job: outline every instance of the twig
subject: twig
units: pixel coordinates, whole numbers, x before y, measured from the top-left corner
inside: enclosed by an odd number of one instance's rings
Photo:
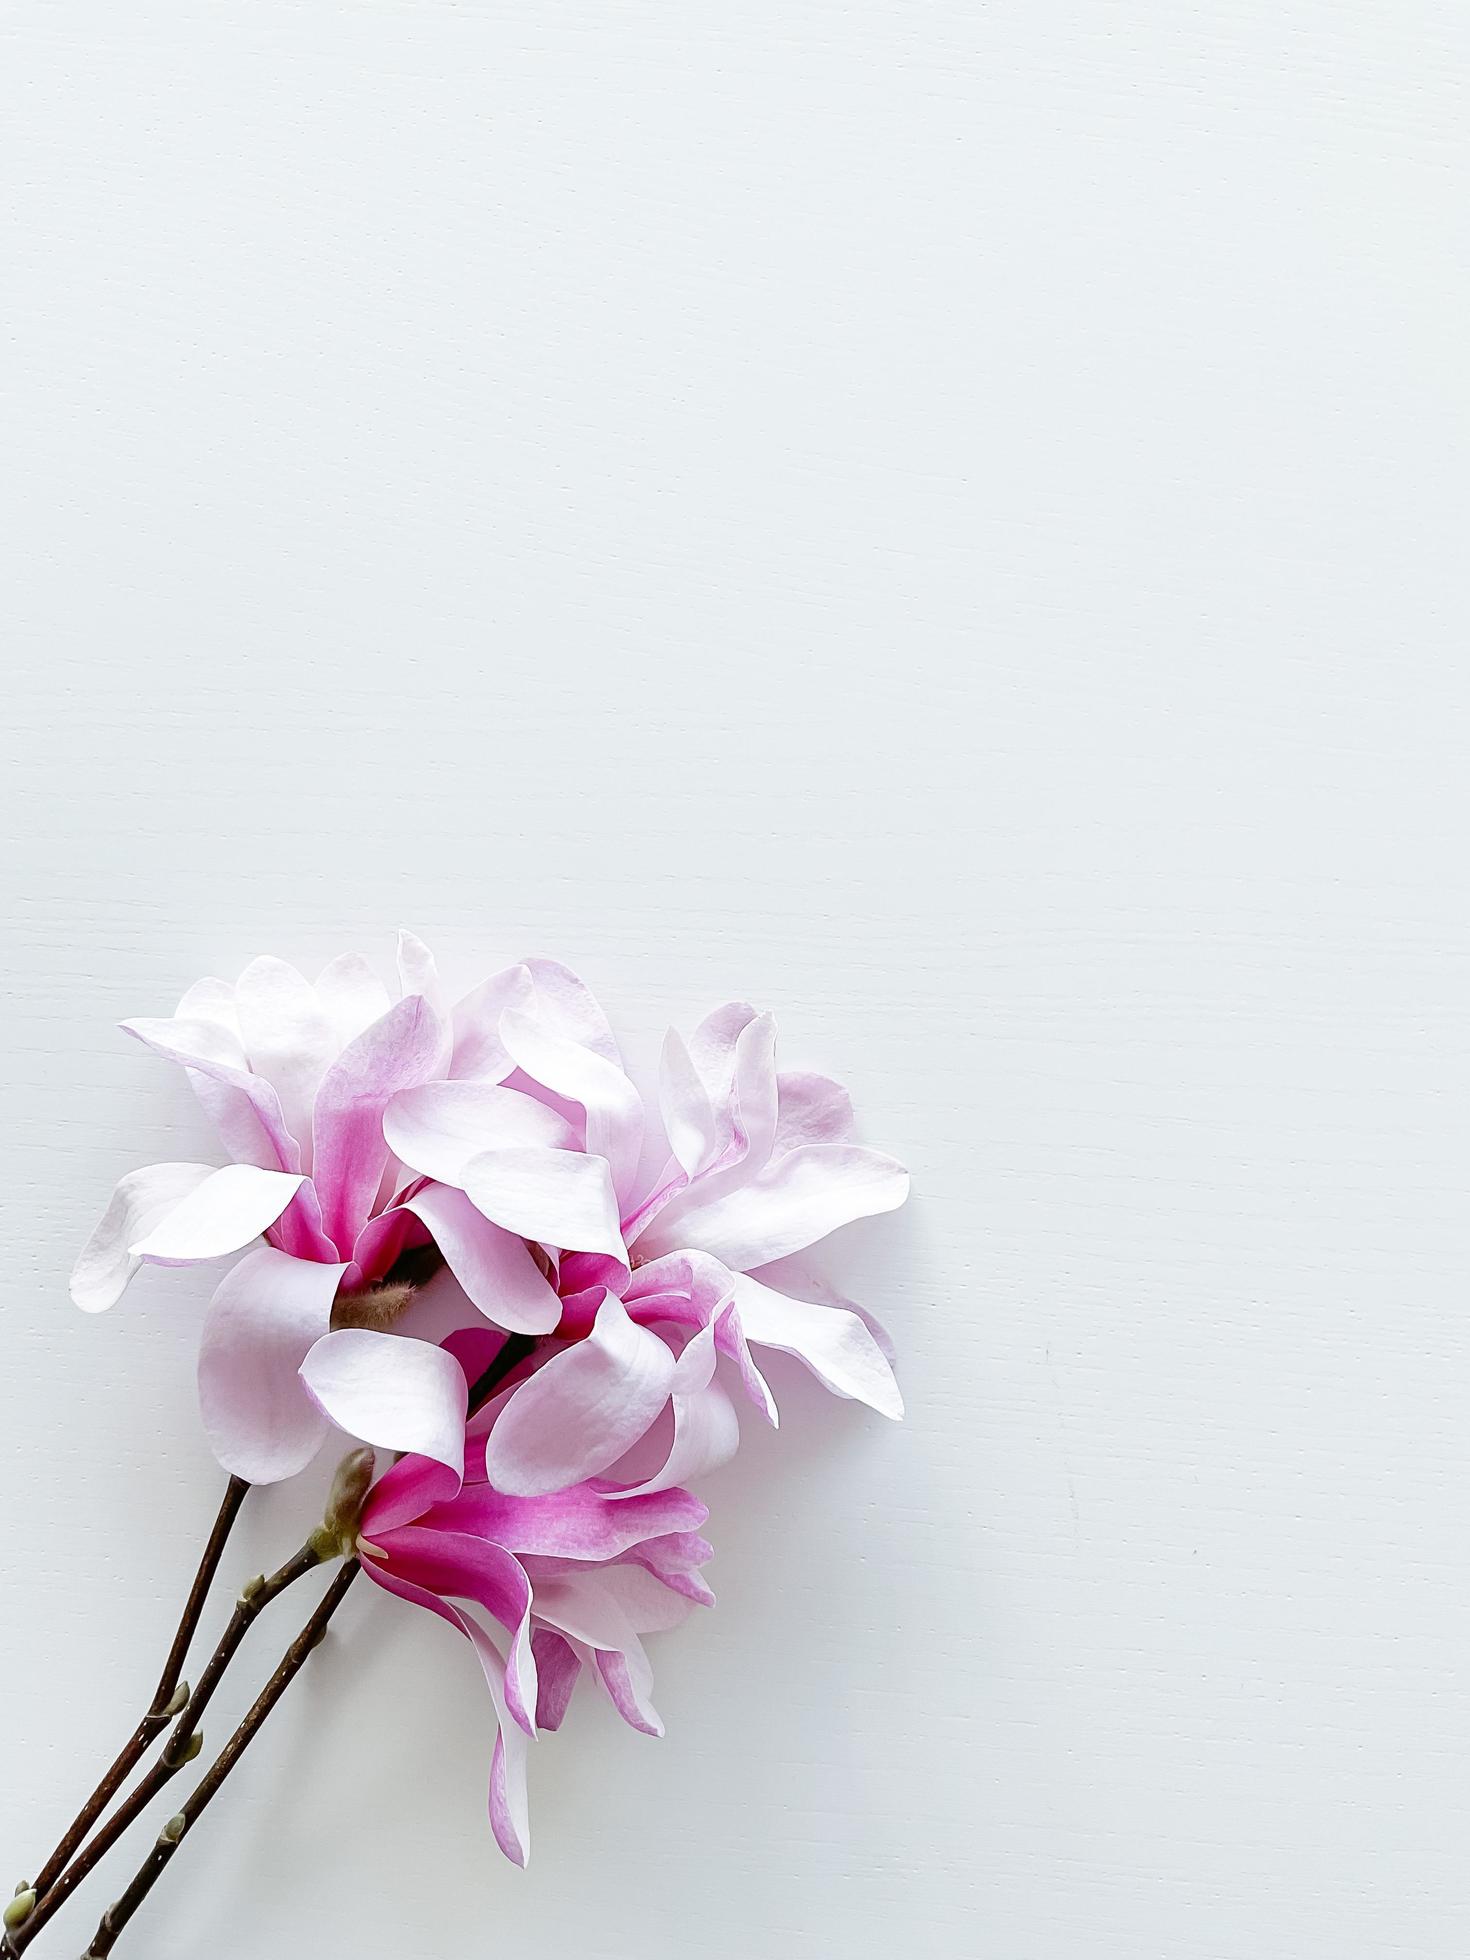
[[[186,1657],[223,1552],[249,1486],[245,1479],[231,1477],[185,1604],[156,1692],[142,1720],[56,1847],[33,1884],[38,1899],[43,1898],[63,1872],[94,1825],[151,1744],[179,1711],[176,1697]]]
[[[194,1690],[184,1704],[161,1756],[115,1813],[102,1826],[44,1893],[37,1885],[37,1901],[30,1913],[0,1947],[0,1960],[14,1960],[167,1782],[199,1752],[190,1746],[201,1719],[227,1667],[259,1613],[285,1589],[320,1564],[337,1555],[337,1546],[316,1533],[275,1573],[249,1581],[239,1597],[231,1617]]]
[[[106,1960],[122,1931],[147,1896],[179,1846],[240,1759],[261,1726],[325,1632],[328,1623],[361,1568],[355,1558],[347,1561],[228,1743],[174,1817],[170,1819],[127,1888],[104,1915],[83,1960]]]

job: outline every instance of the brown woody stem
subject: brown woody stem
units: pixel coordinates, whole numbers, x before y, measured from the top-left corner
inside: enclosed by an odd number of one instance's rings
[[[346,1562],[231,1738],[174,1818],[169,1821],[128,1887],[104,1915],[83,1960],[104,1960],[186,1836],[239,1760],[324,1633],[328,1623],[361,1569],[355,1558]]]
[[[56,1847],[33,1884],[39,1901],[44,1899],[150,1745],[167,1726],[175,1710],[171,1708],[188,1651],[222,1555],[249,1486],[243,1478],[231,1477],[188,1595],[155,1694],[142,1720]]]
[[[298,1579],[336,1553],[326,1549],[315,1535],[273,1574],[250,1582],[241,1594],[230,1619],[193,1692],[183,1706],[161,1756],[126,1799],[44,1892],[37,1884],[37,1903],[23,1923],[9,1934],[0,1954],[6,1960],[22,1953],[29,1942],[171,1778],[193,1758],[188,1746],[226,1669],[261,1610]]]

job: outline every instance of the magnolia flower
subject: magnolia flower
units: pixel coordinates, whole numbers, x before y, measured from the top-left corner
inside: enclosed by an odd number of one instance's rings
[[[412,1192],[397,1201],[405,1176],[383,1137],[382,1114],[392,1095],[441,1078],[461,1082],[505,1072],[496,1030],[501,1005],[492,982],[445,1013],[432,956],[407,932],[399,938],[397,1002],[360,955],[334,959],[313,984],[280,959],[255,959],[233,984],[207,978],[189,989],[171,1018],[127,1021],[123,1028],[152,1050],[180,1063],[233,1162],[155,1164],[125,1175],[74,1268],[70,1290],[77,1305],[92,1313],[111,1308],[144,1262],[179,1267],[230,1255],[261,1239],[219,1284],[205,1318],[199,1360],[200,1406],[209,1438],[224,1467],[257,1483],[285,1479],[311,1460],[334,1419],[351,1432],[392,1448],[412,1448],[462,1419],[460,1373],[435,1346],[369,1330],[402,1299],[375,1291],[407,1248],[429,1240]],[[559,1308],[524,1242],[487,1230],[476,1243],[477,1275],[496,1260],[501,1325],[540,1332],[555,1326]],[[331,1333],[334,1304],[356,1307],[368,1324],[347,1341]],[[548,963],[530,963],[528,977],[540,970],[554,995],[562,972]],[[544,1135],[549,1114],[528,1104],[531,1134]]]
[[[664,1732],[651,1700],[652,1674],[640,1636],[679,1625],[695,1604],[714,1603],[699,1570],[713,1550],[699,1534],[706,1508],[682,1488],[639,1496],[602,1480],[587,1480],[551,1495],[518,1498],[495,1490],[485,1475],[486,1442],[506,1404],[503,1396],[471,1419],[461,1447],[445,1459],[405,1455],[372,1487],[361,1514],[357,1547],[365,1572],[383,1588],[438,1615],[473,1643],[495,1707],[497,1723],[488,1797],[492,1829],[505,1855],[521,1866],[528,1858],[527,1744],[540,1731],[556,1730],[584,1667],[631,1726],[653,1736]],[[484,1342],[461,1336],[446,1344],[447,1352],[478,1356]]]
[[[389,1098],[382,1121],[395,1156],[427,1180],[415,1202],[473,1303],[500,1319],[487,1220],[555,1252],[556,1344],[518,1391],[490,1440],[489,1473],[500,1490],[528,1496],[556,1491],[608,1470],[668,1412],[665,1458],[636,1488],[647,1493],[672,1486],[728,1460],[739,1438],[734,1407],[715,1373],[721,1354],[734,1364],[746,1394],[773,1424],[777,1406],[750,1350],[766,1346],[795,1355],[831,1390],[897,1418],[903,1410],[883,1330],[858,1308],[789,1293],[786,1260],[852,1220],[892,1209],[907,1197],[908,1175],[893,1158],[852,1142],[852,1106],[840,1086],[820,1076],[776,1072],[774,1018],[738,1002],[715,1011],[687,1045],[672,1031],[664,1046],[659,1103],[668,1154],[652,1179],[643,1176],[645,1111],[599,1007],[566,975],[552,1017],[538,999],[533,977],[523,967],[497,977],[501,1074],[408,1087]],[[551,1120],[534,1140],[528,1104]]]

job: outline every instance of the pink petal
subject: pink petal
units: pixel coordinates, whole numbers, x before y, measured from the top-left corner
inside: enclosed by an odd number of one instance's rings
[[[736,1302],[746,1340],[795,1355],[836,1395],[864,1402],[892,1420],[902,1419],[902,1397],[888,1359],[859,1315],[843,1309],[794,1299],[744,1275],[736,1279]]]
[[[363,1507],[360,1523],[360,1536],[373,1540],[405,1524],[416,1522],[437,1504],[452,1499],[460,1488],[460,1478],[451,1467],[422,1456],[403,1456],[374,1482]]]
[[[803,1145],[775,1159],[753,1179],[706,1202],[701,1185],[666,1208],[639,1237],[639,1249],[646,1255],[687,1247],[702,1249],[736,1272],[763,1265],[809,1246],[854,1219],[889,1211],[906,1201],[909,1182],[907,1172],[892,1157],[855,1145]]]
[[[526,1574],[513,1555],[498,1546],[460,1532],[407,1525],[375,1541],[388,1556],[391,1571],[440,1597],[465,1599],[481,1606],[512,1636],[505,1680],[506,1698],[513,1717],[528,1734],[534,1733],[536,1671],[530,1636],[531,1590]]]
[[[239,1043],[219,1021],[204,1019],[144,1019],[121,1022],[121,1028],[150,1049],[185,1066],[200,1100],[214,1122],[225,1148],[235,1161],[292,1173],[301,1170],[300,1150],[285,1121],[278,1096],[269,1082],[248,1072]]]
[[[328,1431],[328,1424],[300,1382],[297,1372],[310,1348],[328,1329],[334,1296],[345,1267],[300,1261],[267,1245],[247,1254],[221,1281],[206,1312],[199,1357],[199,1392],[204,1426],[214,1452],[225,1469],[254,1483],[273,1483],[295,1474],[312,1459]]]
[[[392,1003],[386,986],[362,954],[354,953],[339,956],[329,963],[316,978],[316,996],[332,1024],[336,1051],[340,1052],[390,1009]]]
[[[496,1710],[498,1729],[492,1760],[489,1803],[491,1827],[502,1851],[515,1864],[524,1868],[528,1860],[530,1840],[526,1780],[527,1736],[510,1714],[504,1687],[505,1661],[486,1630],[470,1614],[402,1578],[371,1556],[363,1560],[363,1569],[380,1587],[436,1614],[469,1639],[477,1655]]]
[[[547,958],[533,957],[524,964],[534,984],[536,1009],[556,1032],[592,1051],[621,1070],[622,1059],[606,1015],[586,985],[568,967]]]
[[[620,1715],[637,1730],[658,1737],[664,1733],[663,1724],[651,1702],[652,1673],[637,1630],[611,1582],[611,1572],[597,1572],[537,1584],[535,1604],[536,1617],[593,1649],[597,1670]]]
[[[489,1436],[486,1451],[486,1475],[497,1489],[515,1495],[532,1496],[565,1488],[608,1467],[652,1424],[668,1399],[675,1361],[664,1341],[631,1321],[618,1298],[609,1292],[589,1338],[553,1356],[512,1394]]]
[[[738,1418],[726,1392],[713,1380],[716,1362],[716,1327],[710,1323],[691,1338],[676,1362],[671,1384],[674,1425],[673,1439],[664,1465],[644,1482],[625,1491],[610,1493],[613,1498],[632,1499],[675,1488],[723,1466],[737,1453],[740,1437]]]
[[[585,1112],[585,1147],[589,1154],[606,1158],[611,1166],[615,1191],[625,1200],[630,1194],[640,1158],[644,1112],[640,1095],[621,1067],[556,1031],[543,1020],[510,1009],[501,1016],[501,1038],[522,1073],[564,1101],[580,1106]]]
[[[265,1170],[242,1164],[232,1164],[214,1171],[128,1248],[132,1257],[165,1265],[186,1265],[232,1253],[242,1248],[276,1222],[305,1181],[301,1175]]]
[[[562,1249],[604,1253],[626,1263],[609,1165],[601,1158],[557,1150],[527,1147],[490,1150],[471,1160],[464,1172],[464,1189],[484,1216],[522,1237]]]
[[[406,929],[400,929],[397,940],[397,965],[402,997],[421,995],[440,1014],[443,1010],[442,994],[436,961],[432,953],[422,940]]]
[[[559,1729],[582,1668],[580,1657],[569,1643],[550,1628],[539,1627],[533,1636],[532,1645],[537,1665],[538,1687],[536,1722],[538,1730],[549,1733]]]
[[[314,1118],[314,1179],[322,1204],[325,1229],[339,1249],[350,1253],[355,1236],[371,1212],[390,1153],[383,1136],[383,1111],[392,1095],[427,1078],[440,1060],[442,1029],[438,1016],[421,996],[408,996],[348,1046],[325,1076],[317,1096]]]
[[[309,1167],[312,1107],[318,1084],[339,1049],[335,1030],[313,987],[293,965],[267,955],[250,962],[235,985],[235,1003],[242,1039],[252,1073],[267,1080],[276,1090],[287,1127],[303,1150],[303,1163]]]
[[[456,1479],[462,1474],[466,1409],[466,1380],[455,1359],[435,1344],[396,1334],[351,1327],[323,1334],[301,1361],[300,1377],[315,1403],[336,1426],[370,1444],[424,1457],[444,1465]]]
[[[851,1100],[843,1086],[825,1076],[809,1073],[784,1073],[777,1076],[778,1110],[773,1157],[805,1144],[850,1142],[855,1132]]]
[[[199,1186],[217,1173],[212,1166],[172,1161],[140,1168],[125,1175],[116,1185],[105,1212],[81,1251],[71,1274],[70,1292],[73,1302],[85,1312],[102,1312],[115,1304],[143,1262],[128,1249],[140,1236],[144,1237]]]
[[[423,1222],[461,1287],[478,1310],[501,1327],[517,1333],[544,1334],[554,1331],[561,1317],[561,1302],[522,1238],[489,1221],[461,1190],[431,1183],[403,1204]]]
[[[713,1103],[678,1031],[670,1027],[663,1043],[660,1072],[660,1108],[664,1127],[673,1155],[683,1170],[690,1178],[713,1164],[719,1154],[720,1140]]]
[[[776,1033],[774,1017],[763,1013],[744,1023],[736,1037],[730,1060],[730,1078],[725,1104],[716,1106],[717,1125],[722,1144],[719,1162],[682,1186],[669,1186],[655,1202],[643,1204],[629,1226],[629,1244],[636,1240],[649,1251],[700,1243],[689,1235],[685,1220],[708,1211],[717,1199],[747,1186],[769,1158],[776,1130],[778,1095],[774,1056]]]
[[[528,968],[519,964],[492,976],[457,1003],[452,1013],[453,1049],[450,1073],[454,1079],[473,1079],[499,1083],[512,1072],[513,1064],[501,1040],[499,1030],[501,1014],[509,1007],[528,1007],[534,1002],[534,987]]]
[[[686,1490],[668,1490],[651,1494],[623,1493],[589,1480],[551,1494],[512,1497],[488,1484],[467,1484],[456,1498],[434,1511],[429,1519],[485,1538],[516,1554],[600,1563],[617,1559],[645,1540],[695,1532],[708,1518],[706,1507]]]
[[[779,1427],[779,1416],[772,1393],[749,1351],[738,1313],[733,1310],[734,1277],[720,1262],[703,1253],[687,1251],[664,1255],[635,1270],[622,1293],[630,1315],[644,1325],[664,1320],[698,1328],[713,1322],[716,1327],[716,1347],[736,1363],[746,1394],[772,1427]]]
[[[565,1117],[530,1096],[482,1080],[428,1082],[393,1095],[384,1112],[384,1135],[391,1150],[409,1168],[442,1184],[460,1186],[466,1166],[474,1156],[490,1148],[531,1146],[566,1150],[576,1141]]]

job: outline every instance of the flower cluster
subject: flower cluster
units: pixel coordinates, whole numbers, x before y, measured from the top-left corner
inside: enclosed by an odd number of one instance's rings
[[[141,1264],[186,1265],[243,1253],[216,1287],[201,1330],[199,1386],[203,1423],[219,1462],[249,1483],[277,1482],[303,1469],[334,1429],[397,1456],[366,1496],[355,1539],[365,1572],[384,1589],[433,1611],[474,1644],[499,1717],[489,1804],[497,1842],[519,1864],[527,1858],[525,1751],[538,1731],[554,1730],[584,1669],[636,1729],[660,1733],[643,1639],[713,1598],[703,1578],[705,1508],[686,1486],[729,1459],[740,1440],[735,1392],[774,1425],[778,1409],[759,1362],[765,1348],[796,1356],[830,1390],[897,1418],[902,1407],[883,1330],[858,1306],[793,1293],[787,1261],[846,1223],[902,1204],[908,1176],[895,1160],[855,1142],[848,1096],[823,1076],[777,1071],[773,1017],[733,1002],[664,1044],[655,1114],[628,1075],[606,1017],[584,984],[558,963],[529,958],[448,1003],[428,949],[407,933],[399,938],[397,999],[359,956],[334,960],[313,983],[279,959],[255,959],[233,985],[210,978],[189,989],[172,1017],[123,1023],[129,1034],[183,1066],[231,1161],[159,1163],[124,1176],[73,1272],[72,1298],[88,1312],[112,1307]],[[428,1276],[458,1289],[465,1323],[443,1341],[412,1333],[414,1293]]]

